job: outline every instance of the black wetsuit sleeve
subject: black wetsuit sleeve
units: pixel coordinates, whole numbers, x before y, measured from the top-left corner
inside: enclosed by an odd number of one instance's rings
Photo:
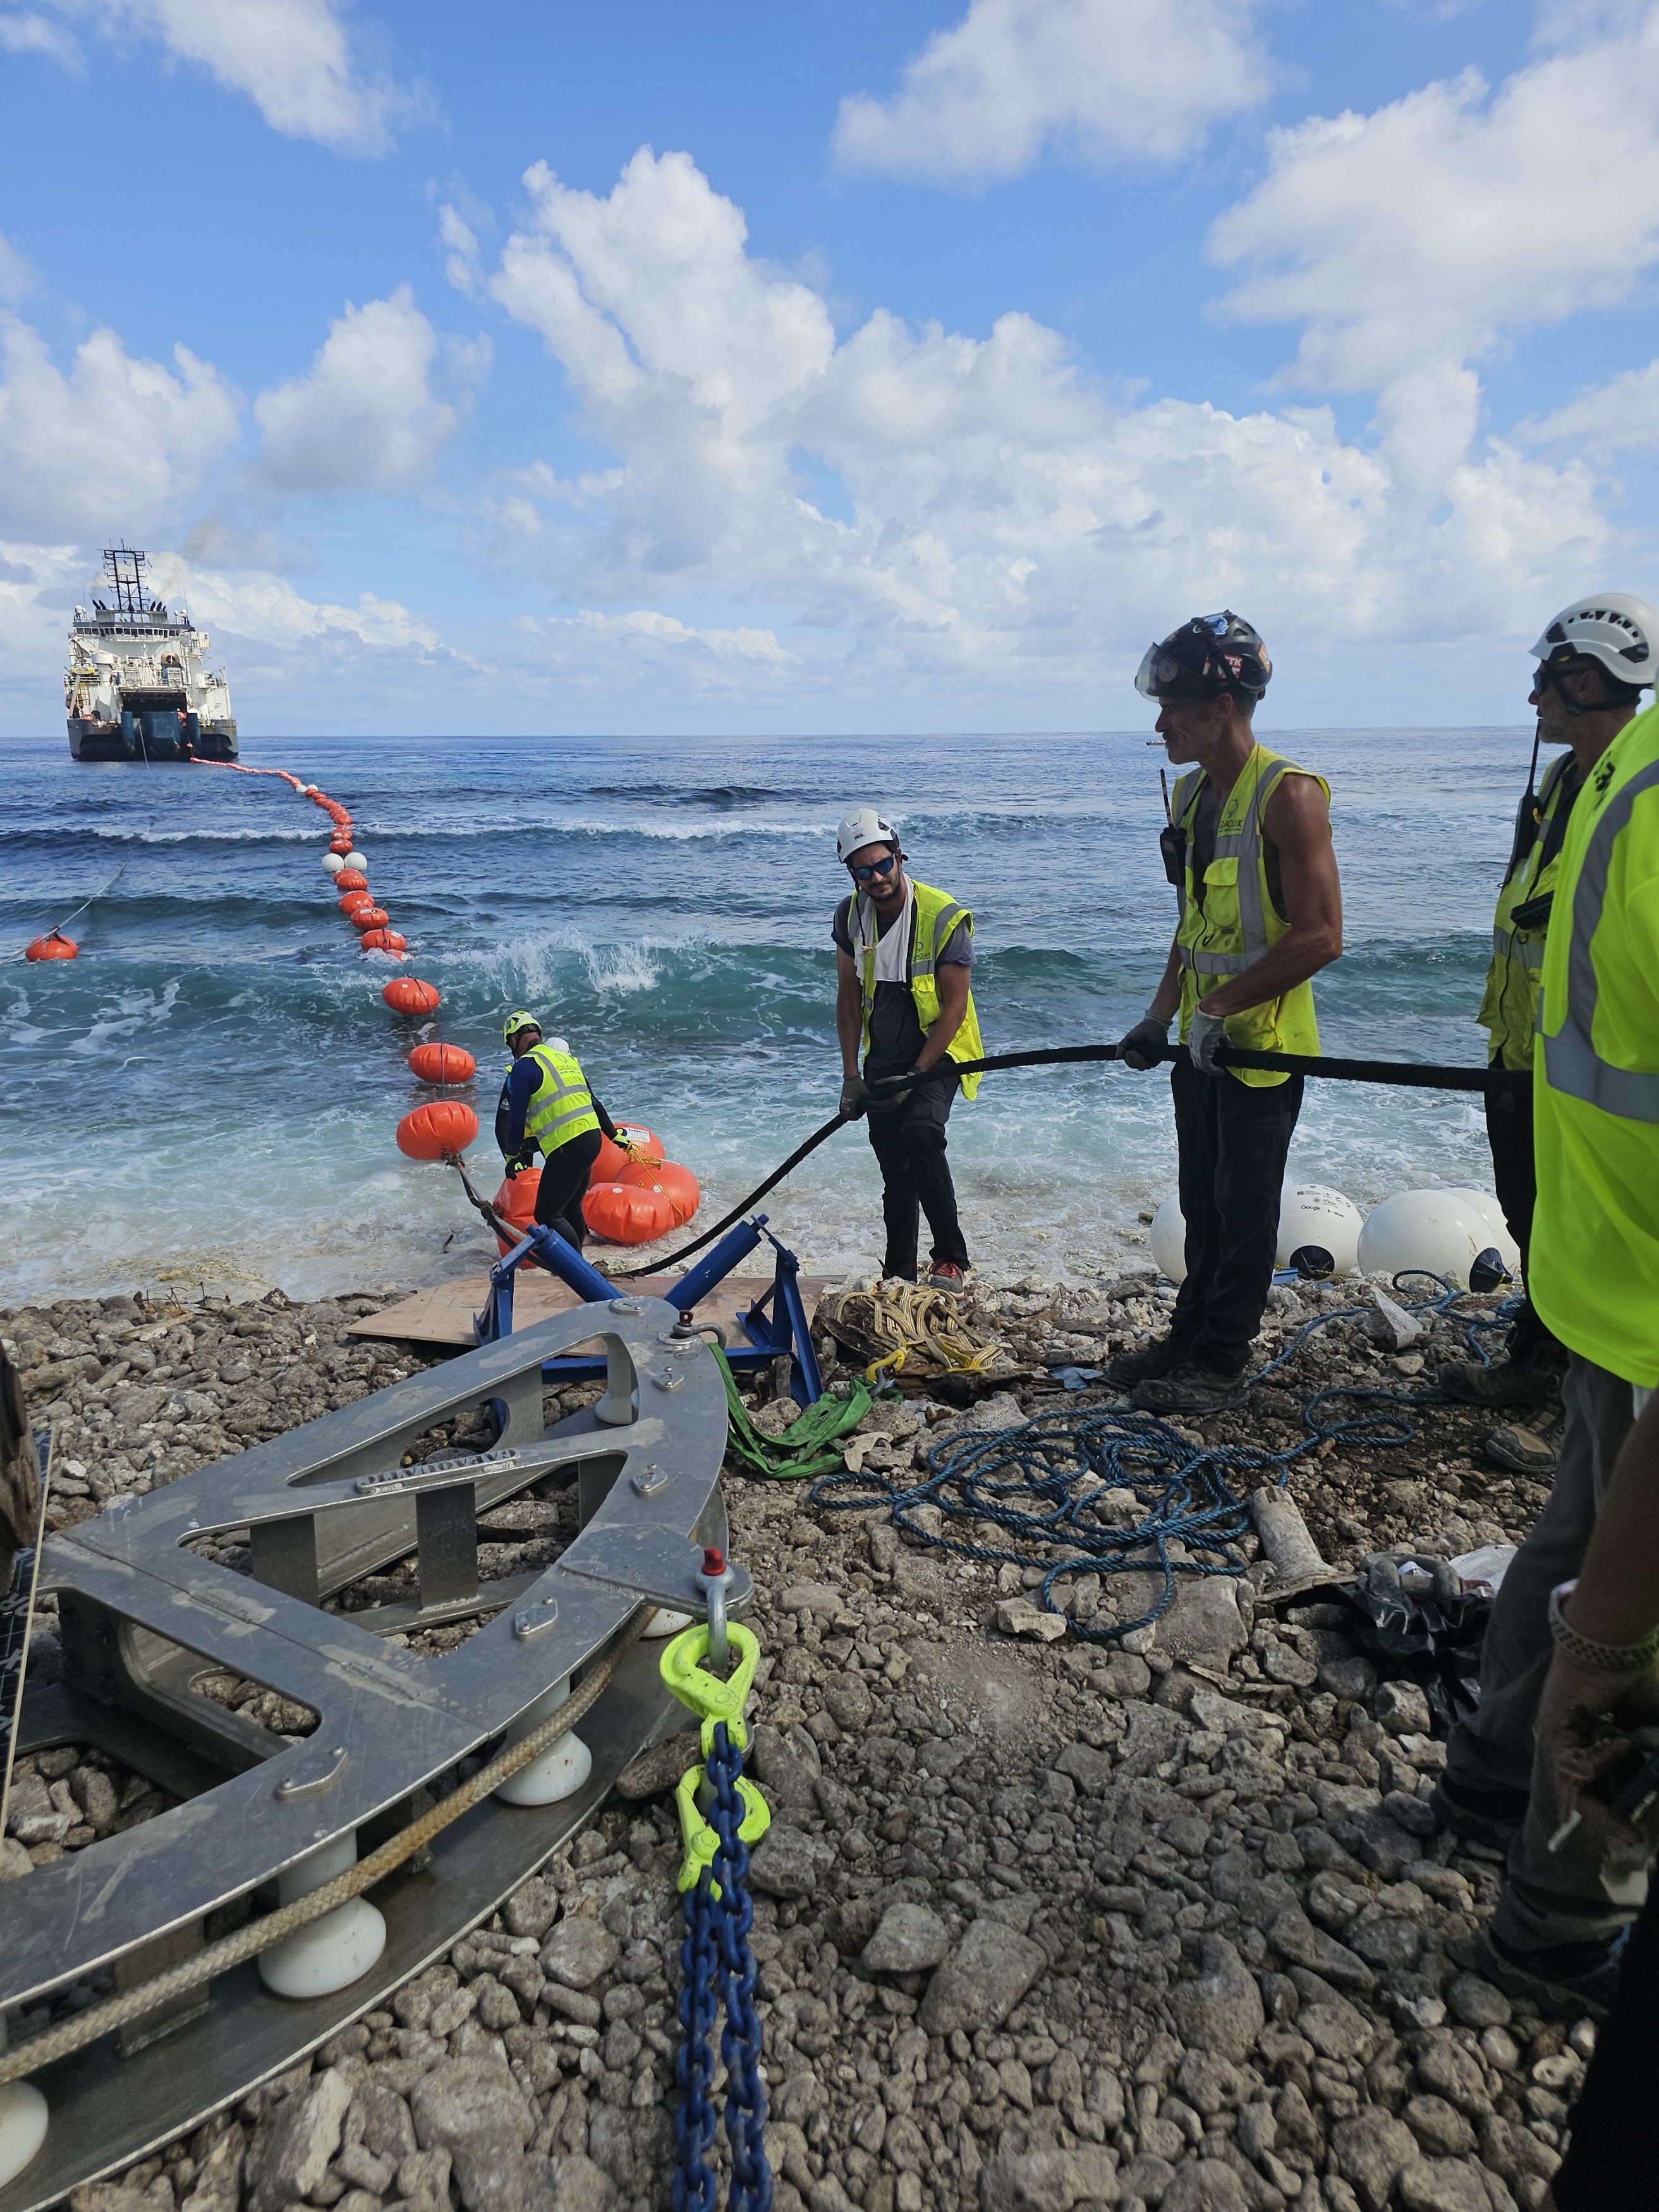
[[[601,1101],[590,1091],[594,1112],[598,1117],[601,1133],[608,1139],[615,1143],[617,1138],[617,1128]]]
[[[538,1072],[536,1062],[527,1054],[513,1064],[504,1084],[496,1118],[496,1140],[504,1158],[522,1156],[525,1149],[525,1126],[529,1102],[537,1085]]]

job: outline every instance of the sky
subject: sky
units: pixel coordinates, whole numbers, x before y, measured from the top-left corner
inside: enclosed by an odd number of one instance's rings
[[[1131,684],[1145,645],[1191,615],[1232,606],[1267,637],[1279,727],[1523,723],[1530,642],[1568,599],[1615,587],[1658,599],[1659,0],[635,0],[626,8],[443,0],[0,0],[0,734],[59,730],[65,623],[112,542],[146,548],[157,584],[210,631],[246,741],[289,733],[879,732],[1132,730],[1151,719]]]

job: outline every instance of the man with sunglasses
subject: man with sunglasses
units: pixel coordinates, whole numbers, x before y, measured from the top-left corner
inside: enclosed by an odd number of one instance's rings
[[[870,1141],[882,1170],[886,1242],[883,1274],[915,1282],[918,1270],[920,1217],[925,1213],[932,1237],[931,1286],[955,1292],[963,1287],[969,1266],[946,1153],[945,1126],[957,1089],[972,1099],[979,1077],[957,1077],[953,1063],[983,1056],[971,988],[973,917],[948,894],[908,878],[896,831],[874,808],[853,809],[839,827],[836,848],[854,885],[831,920],[837,967],[836,1025],[844,1066],[840,1109],[851,1119],[868,1113]],[[902,1089],[872,1096],[868,1085],[903,1075],[918,1079]]]
[[[1492,955],[1479,1020],[1491,1038],[1485,1108],[1496,1189],[1526,1274],[1537,1191],[1534,1155],[1533,1070],[1547,933],[1567,828],[1580,789],[1612,742],[1638,712],[1642,689],[1652,685],[1659,642],[1659,617],[1632,594],[1607,593],[1575,602],[1555,618],[1531,649],[1539,664],[1529,698],[1537,715],[1532,764],[1495,916]],[[1442,1366],[1441,1389],[1466,1403],[1547,1408],[1540,1417],[1499,1429],[1486,1443],[1487,1455],[1510,1470],[1547,1480],[1557,1468],[1559,1386],[1567,1352],[1540,1318],[1528,1294],[1511,1325],[1504,1357],[1490,1364],[1471,1359]],[[1536,783],[1537,754],[1541,744],[1565,748]]]

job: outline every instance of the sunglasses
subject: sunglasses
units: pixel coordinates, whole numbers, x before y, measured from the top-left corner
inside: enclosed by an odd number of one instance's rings
[[[884,860],[869,866],[854,866],[848,864],[848,871],[854,880],[861,884],[869,883],[873,878],[886,878],[897,865],[897,855],[890,855]]]

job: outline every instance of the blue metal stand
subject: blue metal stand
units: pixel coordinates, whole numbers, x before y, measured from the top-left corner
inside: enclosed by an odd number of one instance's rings
[[[782,1355],[792,1358],[792,1393],[801,1406],[812,1405],[823,1394],[823,1384],[799,1285],[798,1259],[765,1228],[766,1215],[758,1213],[731,1231],[664,1296],[685,1322],[692,1321],[696,1305],[765,1241],[776,1253],[774,1283],[737,1318],[750,1344],[727,1347],[727,1361],[736,1374],[763,1368]],[[529,1262],[558,1275],[585,1303],[607,1304],[627,1288],[607,1279],[551,1228],[536,1224],[491,1271],[489,1300],[475,1321],[479,1342],[497,1341],[513,1332],[514,1279],[519,1267]],[[544,1379],[565,1382],[602,1378],[607,1369],[604,1356],[573,1356],[543,1362]]]

